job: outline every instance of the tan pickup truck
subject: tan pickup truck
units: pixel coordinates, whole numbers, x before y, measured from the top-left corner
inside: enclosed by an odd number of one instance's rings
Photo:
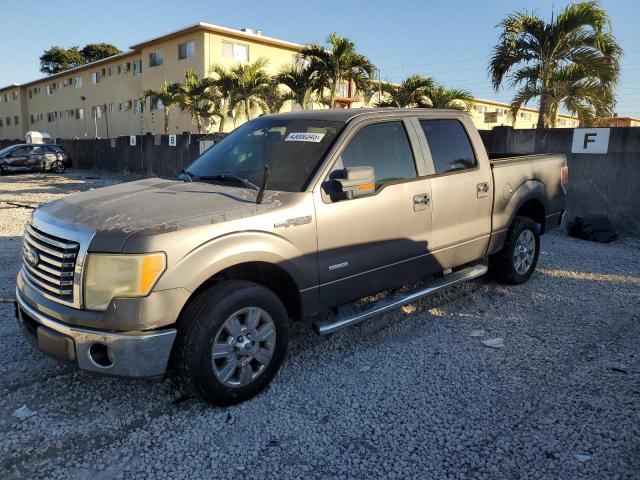
[[[22,268],[17,278],[16,311],[26,337],[50,355],[89,371],[132,377],[160,377],[171,367],[185,387],[213,404],[226,405],[246,400],[261,391],[273,379],[285,356],[289,321],[314,317],[316,332],[326,334],[487,272],[496,280],[516,285],[527,280],[536,267],[541,235],[558,224],[564,208],[568,172],[563,155],[531,155],[489,160],[479,135],[466,113],[416,109],[348,109],[290,113],[262,117],[244,124],[193,162],[177,180],[147,179],[77,194],[38,208],[25,231]],[[377,303],[354,304],[359,298],[381,291],[390,292]],[[424,279],[415,290],[394,292],[397,286]],[[333,310],[333,316],[317,314]]]

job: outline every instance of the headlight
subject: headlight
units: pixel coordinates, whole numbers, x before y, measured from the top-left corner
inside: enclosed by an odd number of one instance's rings
[[[166,268],[166,257],[164,253],[145,254],[88,254],[84,284],[84,297],[85,309],[104,311],[114,297],[138,297],[147,296]]]

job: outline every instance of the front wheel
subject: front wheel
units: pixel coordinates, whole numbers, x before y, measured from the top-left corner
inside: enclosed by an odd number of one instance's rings
[[[531,218],[516,216],[510,228],[502,250],[489,257],[489,273],[494,279],[503,283],[515,285],[524,283],[529,279],[536,267],[539,255],[540,245],[540,235],[536,224]]]
[[[174,357],[174,366],[177,371],[180,382],[188,391],[192,391],[211,404],[225,406],[239,403],[254,397],[268,385],[279,369],[286,351],[288,332],[288,318],[285,307],[273,292],[252,282],[234,280],[220,283],[202,291],[186,309],[179,321]]]
[[[57,160],[51,165],[50,170],[54,173],[58,174],[62,174],[64,173],[66,169],[65,165],[63,161]]]

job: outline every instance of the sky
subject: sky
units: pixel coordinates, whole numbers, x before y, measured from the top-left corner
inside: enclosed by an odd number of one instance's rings
[[[391,2],[350,0],[317,2],[248,0],[232,2],[182,0],[84,1],[60,0],[50,3],[33,0],[0,0],[11,6],[11,21],[4,21],[0,53],[4,66],[0,71],[0,86],[30,81],[41,77],[38,58],[44,50],[54,45],[66,47],[99,42],[113,43],[124,51],[131,45],[201,21],[232,28],[260,28],[265,35],[299,43],[323,43],[329,33],[334,31],[353,40],[359,51],[367,56],[380,68],[382,79],[396,82],[413,73],[429,75],[450,88],[465,88],[477,97],[509,102],[514,91],[506,88],[496,92],[491,88],[486,71],[489,58],[498,35],[497,25],[504,16],[515,11],[530,10],[546,19],[569,3],[565,0],[508,0],[462,1],[398,0]],[[614,110],[621,116],[640,116],[640,32],[637,28],[640,18],[640,0],[600,0],[612,20],[614,34],[625,51],[622,63],[622,72],[617,91],[618,104]]]

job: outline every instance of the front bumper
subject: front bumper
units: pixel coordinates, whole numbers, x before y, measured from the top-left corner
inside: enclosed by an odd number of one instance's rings
[[[172,347],[176,334],[175,328],[141,332],[115,332],[90,329],[66,324],[58,321],[32,307],[25,301],[19,288],[16,288],[16,313],[24,334],[30,342],[42,350],[60,360],[76,364],[80,369],[111,375],[133,377],[154,377],[165,373]]]

